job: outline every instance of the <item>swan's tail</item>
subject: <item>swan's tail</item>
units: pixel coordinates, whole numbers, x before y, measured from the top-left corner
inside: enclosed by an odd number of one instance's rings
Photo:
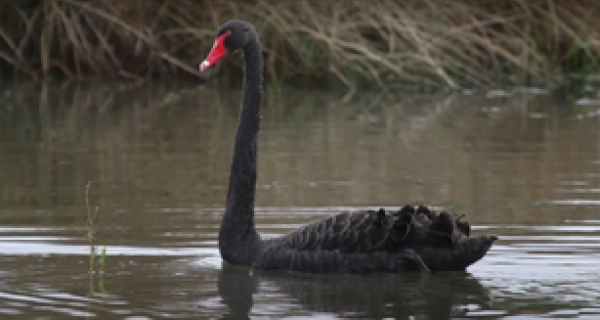
[[[464,238],[460,239],[454,246],[452,250],[444,248],[429,246],[421,246],[415,250],[421,257],[427,266],[433,271],[462,271],[471,265],[483,258],[491,248],[498,237],[494,235],[486,235]]]

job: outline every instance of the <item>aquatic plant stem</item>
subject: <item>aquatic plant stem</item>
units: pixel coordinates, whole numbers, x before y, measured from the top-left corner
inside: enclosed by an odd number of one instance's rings
[[[89,273],[96,273],[96,266],[98,266],[101,272],[104,270],[104,266],[106,258],[106,247],[103,247],[101,252],[99,254],[95,242],[96,239],[95,234],[95,225],[97,221],[99,209],[97,206],[93,212],[92,211],[89,199],[89,192],[93,181],[89,181],[86,185],[85,196],[85,201],[87,216],[86,222],[87,232],[86,236],[89,244]]]
[[[92,184],[92,181],[88,181],[85,191],[85,201],[87,216],[86,222],[87,230],[87,238],[89,245],[89,271],[92,275],[95,271],[95,255],[96,253],[94,239],[95,235],[94,226],[95,218],[92,214],[90,206],[89,197],[89,190]]]
[[[97,222],[99,207],[97,207],[92,211],[89,198],[89,192],[93,181],[87,181],[85,192],[85,203],[87,216],[86,221],[87,232],[86,237],[89,244],[89,292],[91,296],[96,292],[94,279],[96,274],[99,274],[97,286],[99,292],[105,292],[103,278],[104,269],[106,258],[106,248],[104,245],[99,253],[95,241],[96,241],[95,232],[95,223]]]

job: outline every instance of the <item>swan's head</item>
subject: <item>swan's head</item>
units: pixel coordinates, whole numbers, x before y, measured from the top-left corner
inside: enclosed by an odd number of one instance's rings
[[[220,27],[212,48],[205,60],[200,64],[199,68],[202,73],[214,65],[228,54],[236,51],[246,46],[249,41],[254,30],[253,26],[247,22],[239,20],[230,20]]]

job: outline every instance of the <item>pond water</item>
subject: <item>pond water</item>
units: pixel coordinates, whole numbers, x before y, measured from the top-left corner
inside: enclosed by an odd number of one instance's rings
[[[137,87],[115,84],[63,84],[21,83],[0,92],[0,319],[60,319],[76,317],[111,319],[176,319],[385,318],[410,319],[482,318],[503,319],[567,318],[596,319],[600,316],[600,136],[599,116],[600,104],[591,98],[580,100],[518,89],[508,94],[430,95],[387,93],[363,93],[349,99],[334,93],[268,88],[261,132],[257,220],[261,233],[277,236],[315,219],[350,208],[397,207],[406,203],[424,203],[468,214],[476,233],[497,233],[500,239],[487,256],[464,273],[444,273],[432,275],[321,275],[253,272],[222,267],[215,241],[223,206],[240,95],[239,90],[152,84]],[[90,249],[86,234],[86,184],[90,181],[90,209],[98,214],[95,242],[107,251],[102,273],[89,274]]]

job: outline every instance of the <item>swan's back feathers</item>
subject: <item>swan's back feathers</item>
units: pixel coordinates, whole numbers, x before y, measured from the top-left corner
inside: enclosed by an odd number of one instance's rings
[[[373,210],[344,212],[307,225],[278,239],[273,239],[264,249],[261,255],[255,262],[254,267],[266,269],[284,269],[294,271],[325,272],[396,272],[411,270],[421,270],[440,271],[463,270],[483,257],[491,247],[496,238],[492,236],[470,237],[470,225],[459,216],[448,212],[437,212],[423,206],[404,206],[399,211]]]
[[[332,216],[304,226],[285,236],[281,240],[281,244],[291,249],[300,250],[330,250],[334,248],[344,251],[347,246],[355,244],[360,238],[368,242],[377,242],[382,240],[376,233],[376,237],[368,239],[368,233],[372,219],[369,214],[357,215],[350,212],[344,212],[339,214]]]
[[[280,240],[280,245],[299,251],[308,250],[312,251],[321,250],[338,250],[345,253],[364,253],[382,250],[388,241],[389,237],[389,232],[390,216],[384,211],[370,211],[365,211],[343,212],[304,226],[285,236]]]
[[[457,223],[459,217],[453,214],[445,212],[438,213],[424,206],[413,206],[407,205],[396,211],[381,209],[377,210],[351,211],[341,213],[304,226],[280,238],[279,245],[296,250],[337,250],[343,253],[368,253],[376,251],[397,251],[420,243],[443,247],[451,246],[459,239],[467,236],[463,230],[467,230],[468,223],[459,227]]]

